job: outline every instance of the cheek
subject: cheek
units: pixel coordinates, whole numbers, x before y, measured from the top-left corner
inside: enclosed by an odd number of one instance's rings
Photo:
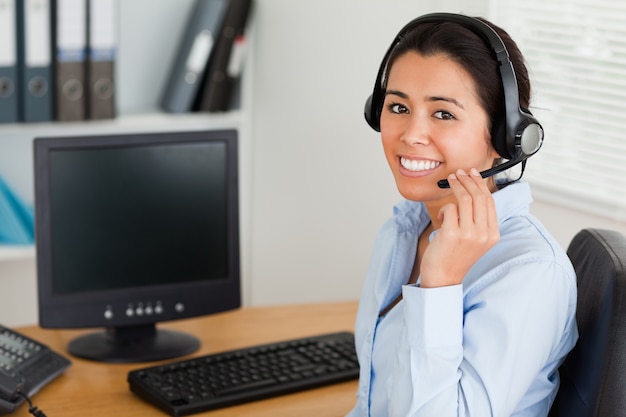
[[[401,124],[393,121],[389,120],[383,115],[380,121],[380,127],[381,137],[383,141],[390,142],[395,141],[399,139],[403,132],[403,128]]]
[[[490,142],[488,142],[488,137],[477,134],[473,136],[450,136],[444,140],[440,140],[438,144],[439,150],[445,156],[446,162],[452,170],[459,168],[469,169],[473,167],[481,170],[489,168],[493,165],[494,158],[498,157]]]
[[[501,158],[501,157],[497,152],[494,147],[491,141],[491,137],[490,133],[486,129],[485,131],[483,144],[484,142],[484,151],[487,158],[492,162],[496,159]]]
[[[383,134],[381,137],[381,141],[385,157],[388,163],[391,165],[395,162],[396,158],[395,141],[387,135]]]
[[[481,170],[487,169],[492,167],[496,158],[499,158],[499,156],[492,146],[490,142],[482,142],[476,145],[479,147],[480,151],[475,153],[476,156],[475,167]]]

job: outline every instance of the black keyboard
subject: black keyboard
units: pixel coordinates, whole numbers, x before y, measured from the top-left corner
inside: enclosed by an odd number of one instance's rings
[[[64,372],[72,364],[69,360],[40,343],[6,327],[0,326],[0,372],[9,378],[4,381],[15,381],[20,383],[21,391],[30,397],[37,393],[43,387]],[[13,399],[0,398],[0,415],[13,411],[26,400],[22,397],[18,396]],[[5,387],[11,391],[13,387]]]
[[[358,378],[359,369],[355,351],[353,333],[341,332],[305,338],[301,338],[241,349],[228,351],[131,371],[128,375],[129,388],[140,397],[174,416],[181,416],[295,392]]]

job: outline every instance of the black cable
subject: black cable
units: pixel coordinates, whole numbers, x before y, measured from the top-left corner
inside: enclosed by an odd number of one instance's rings
[[[29,406],[29,411],[33,416],[38,417],[46,417],[46,416],[42,410],[40,410],[35,406],[33,404],[31,400],[27,395],[20,391],[19,390],[17,394],[21,396],[28,402]]]

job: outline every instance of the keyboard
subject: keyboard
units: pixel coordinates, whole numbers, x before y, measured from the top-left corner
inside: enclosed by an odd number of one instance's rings
[[[359,369],[354,344],[354,335],[349,332],[338,332],[233,350],[130,371],[128,375],[128,381],[132,392],[173,416],[181,416],[310,389],[358,378]]]
[[[40,389],[64,372],[72,364],[69,360],[40,343],[6,327],[0,326],[0,371],[4,376],[3,381],[14,381],[21,387],[21,391],[30,397],[37,393]],[[13,411],[26,400],[22,397],[18,396],[10,400],[6,398],[0,398],[0,415]],[[15,389],[15,385],[4,389],[10,390]]]

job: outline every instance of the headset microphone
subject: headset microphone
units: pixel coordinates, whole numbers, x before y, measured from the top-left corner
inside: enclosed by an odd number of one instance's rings
[[[526,157],[522,158],[512,159],[494,167],[480,172],[480,176],[484,179],[505,171],[510,168],[522,162],[522,172],[525,167]],[[450,188],[449,180],[443,179],[437,182],[438,188]]]

